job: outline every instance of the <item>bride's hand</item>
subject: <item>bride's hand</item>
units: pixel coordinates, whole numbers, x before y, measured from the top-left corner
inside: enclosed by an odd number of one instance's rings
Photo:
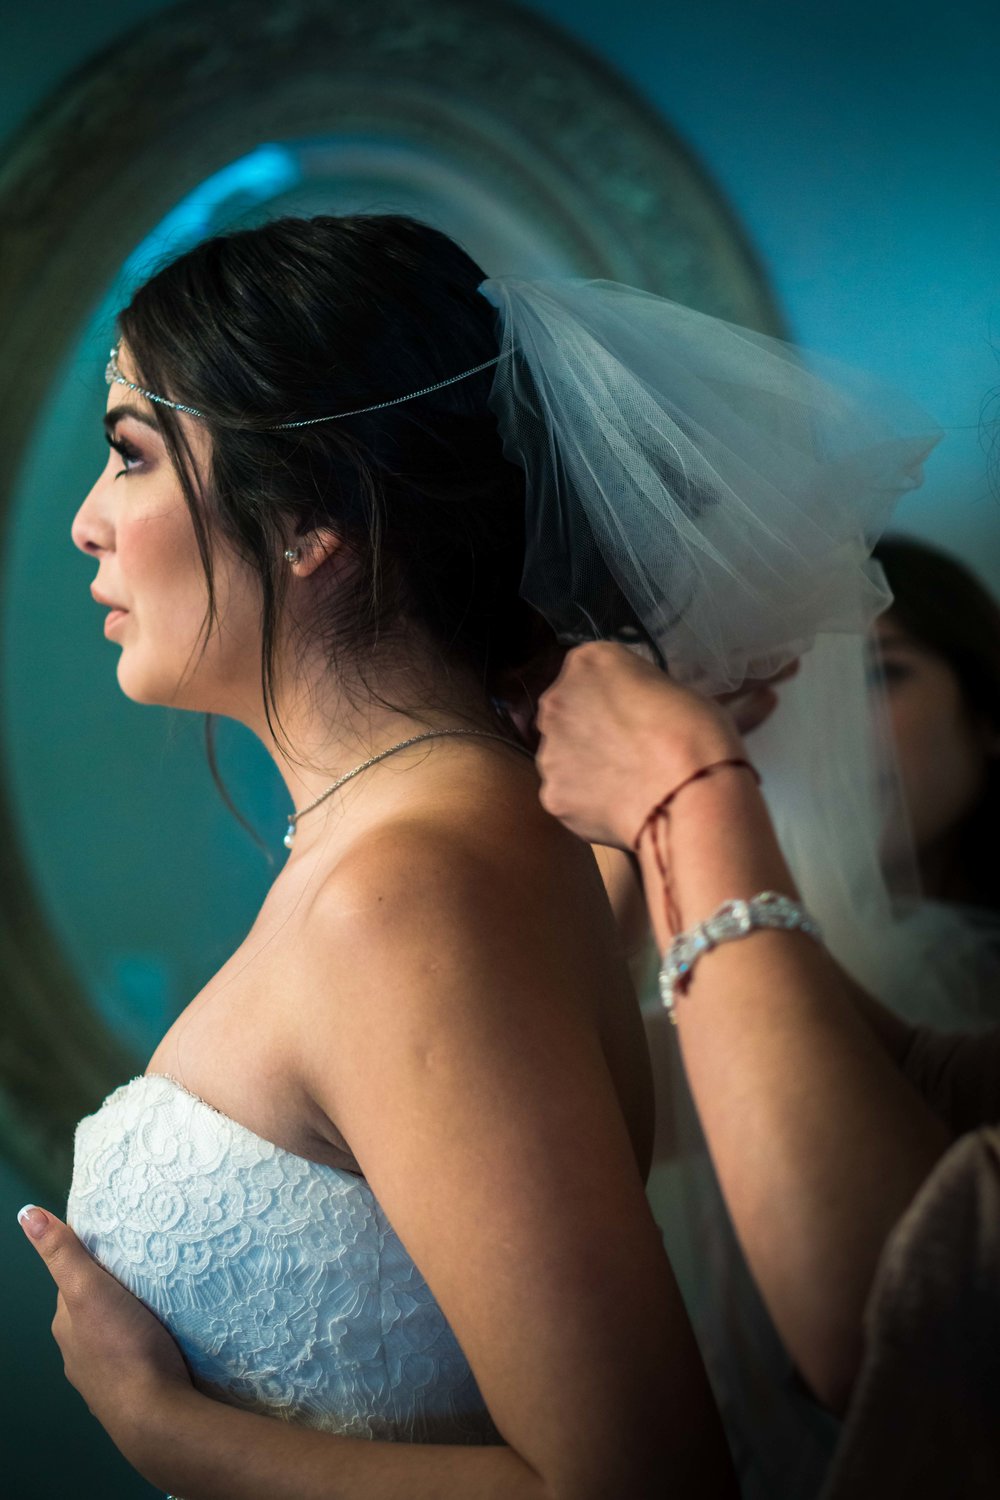
[[[721,705],[671,681],[661,671],[623,646],[597,642],[571,650],[557,679],[540,700],[537,722],[541,740],[537,759],[542,778],[542,804],[582,839],[629,849],[649,810],[679,782],[709,762],[745,755],[735,720]]]
[[[162,1324],[146,1307],[96,1263],[70,1228],[48,1211],[31,1206],[18,1216],[26,1235],[43,1260],[58,1288],[57,1308],[51,1329],[62,1353],[66,1376],[119,1447],[128,1453],[130,1434],[145,1421],[149,1407],[180,1386],[192,1391],[190,1376],[178,1347]]]

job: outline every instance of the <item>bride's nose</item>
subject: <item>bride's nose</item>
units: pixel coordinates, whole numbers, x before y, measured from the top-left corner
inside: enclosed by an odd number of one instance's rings
[[[77,511],[71,529],[71,537],[75,546],[87,555],[98,556],[114,548],[114,531],[101,478],[94,485]]]

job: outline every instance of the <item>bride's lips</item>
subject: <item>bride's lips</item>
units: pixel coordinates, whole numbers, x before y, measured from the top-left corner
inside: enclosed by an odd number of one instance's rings
[[[118,605],[113,601],[104,596],[92,587],[90,591],[95,601],[99,604],[108,607],[110,612],[106,618],[104,626],[104,632],[107,636],[129,612],[123,607]]]

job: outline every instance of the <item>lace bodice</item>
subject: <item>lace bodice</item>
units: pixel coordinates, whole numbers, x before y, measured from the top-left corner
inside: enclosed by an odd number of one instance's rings
[[[198,1384],[224,1400],[325,1430],[372,1439],[473,1443],[500,1442],[464,1356],[437,1303],[363,1178],[307,1160],[262,1139],[162,1075],[144,1075],[118,1089],[78,1126],[67,1220],[100,1263],[156,1313],[174,1335]]]

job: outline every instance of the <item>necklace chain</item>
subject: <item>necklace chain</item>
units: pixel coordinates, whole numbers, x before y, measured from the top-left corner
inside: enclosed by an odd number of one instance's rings
[[[526,755],[531,755],[527,749],[508,737],[486,730],[451,728],[423,732],[400,741],[366,760],[337,779],[312,802],[298,812],[288,815],[288,826],[283,842],[286,848],[292,848],[299,819],[312,811],[348,782],[388,757],[419,742],[440,738],[462,736],[487,738],[498,741]]]

